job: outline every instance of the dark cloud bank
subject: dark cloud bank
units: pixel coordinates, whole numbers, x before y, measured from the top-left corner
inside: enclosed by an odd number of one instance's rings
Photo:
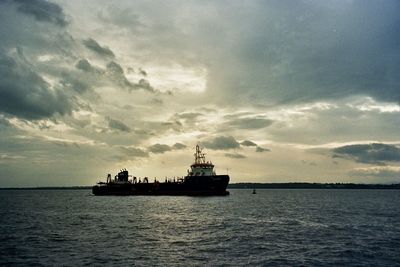
[[[344,146],[333,149],[334,157],[345,158],[354,160],[357,162],[371,164],[383,165],[387,162],[400,162],[400,148],[393,145],[384,144],[380,143],[374,143],[370,144],[360,144]]]
[[[51,88],[49,84],[24,61],[5,56],[0,56],[0,111],[9,114],[28,119],[39,119],[53,116],[55,114],[63,115],[71,112],[73,108],[73,104],[69,98],[62,90],[55,88]]]
[[[39,0],[12,0],[8,1],[0,1],[1,17],[0,16],[2,39],[0,46],[0,112],[28,120],[36,120],[48,118],[58,115],[64,116],[79,107],[78,100],[63,82],[63,75],[60,67],[49,64],[40,66],[35,60],[40,52],[45,51],[51,54],[55,52],[64,54],[57,54],[65,59],[70,56],[72,52],[68,50],[72,41],[67,39],[71,36],[64,31],[68,21],[61,6],[51,2]],[[44,79],[43,68],[51,78],[58,74],[59,83],[51,84]],[[33,22],[28,18],[34,18]]]
[[[15,0],[11,2],[14,2],[17,6],[17,10],[22,13],[29,15],[33,17],[39,21],[48,22],[62,27],[67,26],[68,22],[62,8],[58,4],[47,1],[41,0]],[[2,2],[7,2],[6,0]]]
[[[226,46],[232,45],[232,49],[226,52],[210,55],[217,58],[215,67],[210,71],[209,82],[211,88],[219,88],[234,99],[247,98],[256,103],[282,104],[311,102],[329,99],[339,99],[354,96],[371,96],[378,100],[394,102],[400,102],[400,91],[398,86],[400,81],[399,68],[400,63],[399,40],[400,22],[398,18],[400,2],[395,0],[381,1],[356,1],[252,1],[252,5],[238,7],[236,1],[231,5],[215,5],[221,12],[215,23],[222,21],[232,26],[228,32],[223,27],[218,34],[204,36],[211,43],[223,42],[219,36],[225,36],[223,41]]]

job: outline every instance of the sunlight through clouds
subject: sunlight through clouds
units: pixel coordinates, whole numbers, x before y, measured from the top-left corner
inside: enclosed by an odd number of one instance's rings
[[[192,69],[181,66],[175,65],[177,66],[155,67],[147,67],[146,69],[151,76],[151,80],[152,84],[162,92],[167,92],[169,91],[179,93],[191,92],[194,93],[203,93],[206,89],[206,75],[207,77],[206,69],[202,68],[198,69]]]

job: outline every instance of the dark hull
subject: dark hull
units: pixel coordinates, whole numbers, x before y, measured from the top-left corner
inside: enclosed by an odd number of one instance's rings
[[[229,175],[216,175],[214,176],[191,176],[185,177],[184,182],[142,183],[134,183],[136,184],[128,183],[110,183],[93,186],[92,191],[94,195],[175,195],[202,196],[225,196],[230,194],[226,189],[229,182]]]

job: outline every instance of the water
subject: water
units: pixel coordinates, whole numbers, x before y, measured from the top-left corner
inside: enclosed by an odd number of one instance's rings
[[[88,190],[43,190],[15,191],[0,191],[0,265],[48,265],[167,266],[238,266],[246,265],[257,266],[400,266],[400,191],[396,190],[258,190],[254,196],[251,190],[232,190],[229,197],[183,197],[161,196],[96,197]]]

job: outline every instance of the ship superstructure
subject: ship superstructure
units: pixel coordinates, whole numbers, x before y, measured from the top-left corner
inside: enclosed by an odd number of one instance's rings
[[[196,151],[194,154],[195,158],[195,162],[191,165],[191,170],[189,171],[188,169],[188,176],[212,176],[217,174],[214,171],[214,165],[210,162],[206,161],[205,157],[205,153],[202,153],[202,149],[197,144],[196,147]]]

